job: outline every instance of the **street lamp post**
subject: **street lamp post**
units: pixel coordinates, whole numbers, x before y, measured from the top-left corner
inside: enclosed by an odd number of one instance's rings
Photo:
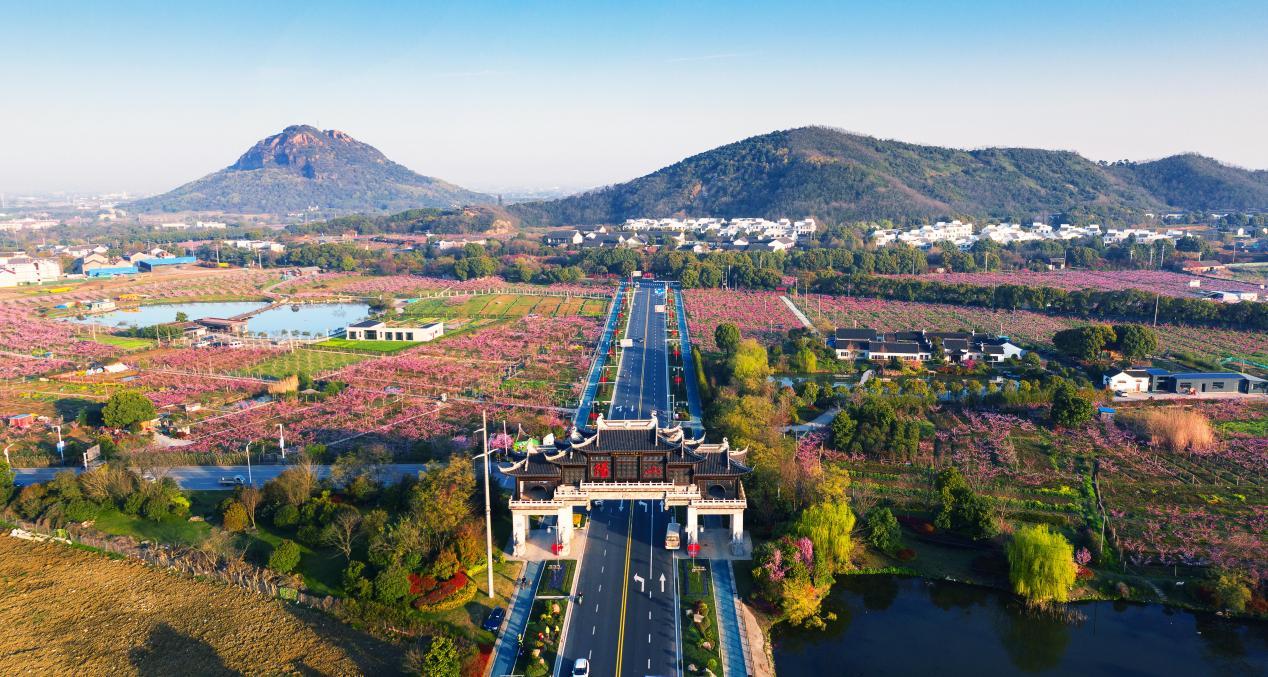
[[[57,433],[58,439],[56,447],[60,457],[63,466],[65,461],[64,456],[65,445],[61,431],[61,425],[55,425],[54,427]]]
[[[248,471],[248,485],[254,487],[250,459],[250,442],[247,442],[245,449],[246,459]]]
[[[488,595],[491,600],[494,596],[493,566],[492,553],[491,508],[490,489],[490,470],[487,423],[487,410],[483,410],[482,415],[482,427],[478,430],[482,433],[483,453],[471,458],[475,459],[483,457],[485,474],[484,483],[484,491],[486,522],[486,563]]]

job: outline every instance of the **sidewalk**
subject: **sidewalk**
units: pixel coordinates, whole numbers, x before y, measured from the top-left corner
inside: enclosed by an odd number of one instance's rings
[[[607,352],[612,343],[616,329],[618,311],[616,300],[622,299],[626,284],[623,280],[619,285],[613,297],[600,339],[595,350],[594,357],[582,396],[573,418],[573,426],[583,427],[589,423],[589,416],[594,398],[599,388],[599,380],[602,373],[602,368],[606,362]]]
[[[519,636],[525,631],[543,569],[543,563],[539,561],[531,561],[526,563],[524,576],[529,582],[527,586],[522,586],[517,590],[508,619],[503,630],[499,635],[494,648],[494,655],[489,674],[494,677],[511,674],[514,669],[519,650]]]
[[[798,319],[804,326],[812,332],[817,333],[819,332],[805,314],[799,309],[795,305],[787,296],[781,295],[781,299],[788,308]]]
[[[725,674],[729,676],[740,676],[750,674],[747,665],[747,645],[739,611],[733,572],[730,560],[710,560],[710,565],[716,609],[719,620],[719,631],[720,646],[723,658]]]
[[[686,386],[690,418],[685,427],[692,428],[698,433],[703,431],[703,409],[698,390],[694,354],[691,344],[684,295],[681,288],[675,288],[675,301],[679,332],[680,346],[684,367],[683,379]]]

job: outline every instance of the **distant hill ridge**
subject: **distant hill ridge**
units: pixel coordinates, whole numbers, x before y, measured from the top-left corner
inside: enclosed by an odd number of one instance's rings
[[[398,211],[421,207],[446,208],[493,202],[492,198],[413,171],[390,160],[377,149],[339,130],[321,130],[309,125],[293,125],[256,143],[230,166],[161,195],[132,202],[132,208],[141,211],[219,211],[249,213],[285,213],[316,207],[324,211],[344,213]]]
[[[636,217],[709,216],[815,217],[832,222],[888,219],[909,221],[961,215],[1022,221],[1057,214],[1095,213],[1106,218],[1139,218],[1143,210],[1268,210],[1268,172],[1239,169],[1199,155],[1181,155],[1144,163],[1099,164],[1072,152],[1022,148],[954,149],[879,139],[822,127],[805,127],[761,135],[712,149],[631,181],[558,200],[527,203],[509,207],[529,225],[567,225],[619,222]]]

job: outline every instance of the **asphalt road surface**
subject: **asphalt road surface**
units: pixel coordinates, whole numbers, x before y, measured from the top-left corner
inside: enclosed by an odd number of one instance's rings
[[[220,479],[240,476],[245,480],[250,478],[258,488],[292,465],[253,465],[249,471],[246,465],[228,466],[174,466],[165,475],[172,478],[184,489],[204,490],[225,489],[233,487],[220,484]],[[79,467],[55,468],[15,469],[16,483],[23,486],[38,482],[46,482],[52,479],[55,473],[64,470],[82,471]],[[385,482],[391,482],[403,476],[425,471],[427,466],[421,464],[395,464],[381,467],[380,478]],[[318,479],[329,476],[330,465],[314,465]]]
[[[608,415],[608,419],[646,419],[655,414],[663,421],[672,415],[669,409],[669,379],[668,370],[666,313],[654,311],[658,305],[663,307],[666,301],[665,286],[659,283],[643,283],[636,287],[631,308],[628,330],[624,337],[633,340],[633,345],[623,351],[617,377],[615,394]]]
[[[576,590],[582,599],[574,606],[558,674],[568,674],[576,658],[589,658],[592,675],[664,676],[678,675],[679,652],[676,583],[672,553],[664,548],[664,540],[671,513],[663,511],[658,501],[610,501],[593,508]],[[623,352],[609,417],[613,419],[646,419],[655,412],[660,418],[669,415],[668,373],[665,314],[654,309],[665,302],[664,285],[643,283],[636,289],[626,338],[634,339],[634,345]]]

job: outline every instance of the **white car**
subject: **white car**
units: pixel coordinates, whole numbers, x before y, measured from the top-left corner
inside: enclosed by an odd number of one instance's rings
[[[589,677],[590,673],[589,664],[588,660],[584,658],[580,658],[575,661],[572,671],[572,677]]]

